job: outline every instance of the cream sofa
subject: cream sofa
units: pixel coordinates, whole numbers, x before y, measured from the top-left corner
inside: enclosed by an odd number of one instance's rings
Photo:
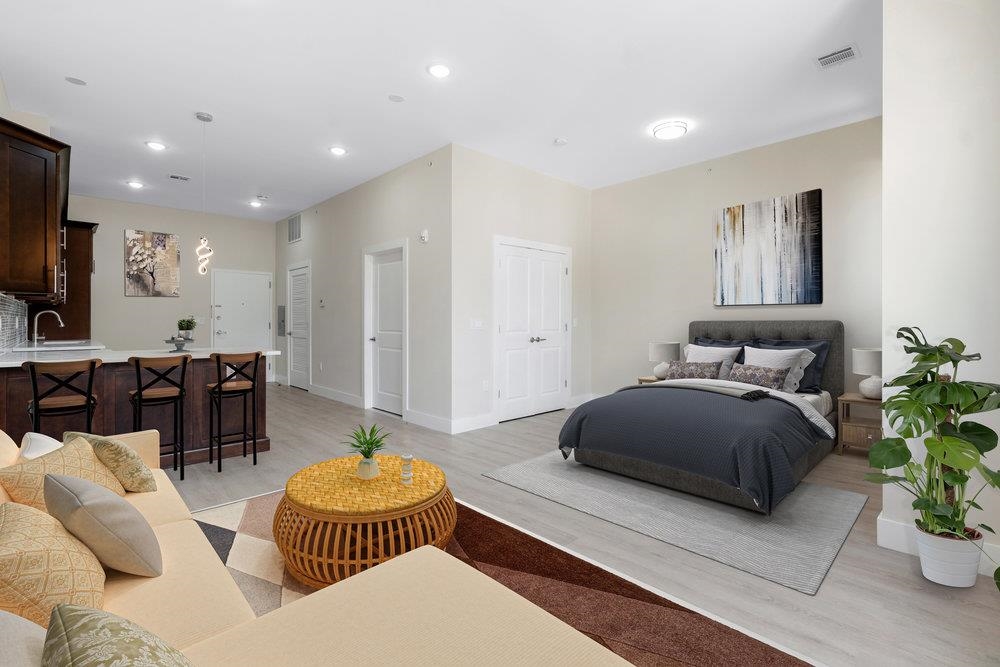
[[[258,618],[194,520],[169,478],[159,467],[159,435],[156,430],[115,436],[137,451],[156,476],[156,493],[128,493],[125,498],[147,518],[160,542],[164,571],[161,577],[147,578],[109,571],[105,587],[104,609],[139,623],[185,653],[195,665],[254,665],[399,664],[575,664],[627,664],[618,656],[485,575],[432,546],[422,548],[315,593]],[[0,502],[10,501],[0,486]]]

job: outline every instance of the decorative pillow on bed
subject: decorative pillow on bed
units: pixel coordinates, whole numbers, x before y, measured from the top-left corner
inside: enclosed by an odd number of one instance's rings
[[[831,341],[823,339],[803,340],[759,339],[754,346],[763,349],[783,349],[792,348],[807,349],[814,353],[817,357],[805,368],[803,377],[799,384],[797,392],[817,394],[822,392],[821,381],[826,362],[831,346]]]
[[[770,389],[781,390],[789,372],[790,368],[776,368],[739,364],[734,364],[729,380],[735,382],[739,382],[756,385]]]
[[[727,380],[736,359],[742,352],[744,348],[710,347],[691,344],[684,347],[685,361],[689,363],[721,362],[717,379]]]
[[[755,340],[718,339],[703,337],[695,337],[693,341],[695,345],[706,347],[719,347],[724,348],[739,347],[740,351],[735,360],[736,363],[743,363],[744,359],[743,347],[748,346],[754,346]]]
[[[664,379],[718,379],[720,368],[723,362],[686,362],[674,361],[669,363]]]
[[[766,349],[747,347],[745,351],[745,361],[747,365],[789,369],[781,390],[790,393],[796,393],[803,376],[805,368],[815,359],[816,355],[808,349],[797,348],[775,349]]]

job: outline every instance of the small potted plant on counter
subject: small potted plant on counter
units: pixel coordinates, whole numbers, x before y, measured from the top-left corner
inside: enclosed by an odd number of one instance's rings
[[[196,322],[193,314],[178,320],[177,323],[178,333],[179,337],[186,339],[191,340],[193,336],[193,331],[196,327]]]
[[[363,457],[359,463],[357,471],[358,476],[363,479],[373,479],[379,475],[379,466],[374,454],[384,448],[386,438],[391,434],[382,432],[381,427],[373,424],[369,430],[360,425],[350,435],[350,440],[343,443]]]
[[[948,586],[967,587],[975,584],[983,550],[984,532],[995,533],[992,527],[982,523],[967,523],[970,510],[983,510],[976,500],[987,487],[1000,488],[1000,473],[985,466],[984,455],[998,445],[998,434],[987,426],[964,418],[969,415],[996,410],[1000,405],[1000,384],[958,379],[960,363],[981,360],[980,353],[966,353],[966,344],[955,338],[947,338],[937,345],[930,345],[921,330],[915,326],[898,329],[897,337],[906,341],[903,350],[913,355],[913,367],[885,385],[902,389],[882,403],[890,425],[901,437],[886,438],[874,444],[869,455],[870,466],[881,471],[865,476],[870,481],[898,486],[913,496],[912,508],[918,512],[916,537],[922,572],[927,579]],[[922,438],[926,453],[922,463],[915,461],[904,438]],[[994,582],[1000,589],[1000,570],[999,566],[994,572]],[[944,366],[950,373],[941,373]]]

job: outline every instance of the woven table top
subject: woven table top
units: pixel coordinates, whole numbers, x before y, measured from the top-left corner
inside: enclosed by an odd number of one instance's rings
[[[413,459],[413,485],[405,485],[400,482],[402,459],[398,456],[376,454],[381,474],[372,480],[363,480],[357,476],[357,467],[362,458],[358,455],[336,458],[309,466],[295,473],[287,483],[285,491],[287,499],[303,508],[320,513],[355,516],[393,512],[419,505],[433,498],[445,488],[445,475],[441,469],[426,461]]]

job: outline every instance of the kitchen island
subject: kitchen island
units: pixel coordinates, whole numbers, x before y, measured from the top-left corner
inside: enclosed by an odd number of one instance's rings
[[[0,353],[0,428],[18,443],[32,425],[26,408],[32,397],[29,375],[21,366],[25,361],[45,362],[102,359],[102,364],[96,371],[93,388],[97,403],[92,430],[98,434],[126,433],[133,430],[132,407],[129,401],[129,392],[136,389],[135,369],[127,363],[130,357],[161,357],[183,353],[161,350],[85,350]],[[209,423],[209,401],[207,385],[216,381],[216,370],[208,356],[213,353],[245,353],[253,350],[225,348],[193,348],[182,352],[193,357],[187,368],[184,431],[186,465],[208,460]],[[257,451],[262,453],[271,449],[266,427],[266,357],[280,355],[278,350],[264,350],[258,373],[257,411],[258,417]],[[146,406],[143,411],[143,429],[159,429],[162,442],[169,443],[173,437],[172,407],[168,406]],[[61,440],[63,432],[68,430],[83,431],[85,426],[84,415],[42,418],[42,432]],[[242,405],[235,399],[226,403],[223,410],[223,433],[234,433],[242,429]],[[223,457],[243,456],[242,438],[229,437],[224,440]],[[164,447],[160,462],[165,469],[173,465],[170,447]]]

